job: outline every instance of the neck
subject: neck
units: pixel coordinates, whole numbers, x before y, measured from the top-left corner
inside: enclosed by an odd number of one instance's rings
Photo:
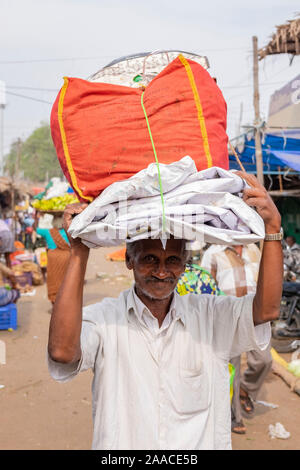
[[[243,246],[234,246],[234,249],[239,256],[243,255],[242,254]]]
[[[146,294],[137,286],[135,286],[135,291],[140,300],[145,304],[152,314],[158,321],[160,327],[169,310],[173,297],[173,291],[168,298],[160,299],[155,299],[150,297]]]

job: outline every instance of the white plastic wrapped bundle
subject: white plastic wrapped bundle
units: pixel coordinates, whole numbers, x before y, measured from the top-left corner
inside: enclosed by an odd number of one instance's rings
[[[165,50],[161,51],[156,51],[140,53],[122,57],[113,61],[98,71],[88,78],[88,81],[107,83],[126,86],[135,88],[149,84],[152,79],[162,71],[164,67],[165,67],[181,53],[188,59],[190,59],[198,63],[207,70],[209,67],[209,63],[206,56],[200,56],[197,54],[189,52],[177,50]]]
[[[158,238],[165,240],[171,236],[187,240],[230,245],[235,244],[248,244],[262,240],[265,234],[263,221],[256,211],[245,203],[242,198],[242,191],[248,184],[234,172],[215,167],[198,172],[192,159],[188,156],[169,165],[159,164],[162,185],[160,189],[157,167],[154,163],[130,178],[110,185],[80,214],[75,217],[68,231],[73,238],[80,237],[88,247],[115,246],[125,241],[130,242],[145,238]]]

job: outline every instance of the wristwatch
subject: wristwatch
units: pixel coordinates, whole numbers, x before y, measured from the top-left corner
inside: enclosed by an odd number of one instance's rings
[[[266,234],[264,240],[267,241],[278,241],[282,240],[284,235],[282,226],[279,233],[271,234]]]

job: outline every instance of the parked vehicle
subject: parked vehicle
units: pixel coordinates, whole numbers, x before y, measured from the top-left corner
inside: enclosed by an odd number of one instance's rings
[[[279,352],[289,352],[295,350],[300,344],[300,282],[283,282],[283,291],[279,318],[272,324],[272,337],[276,340],[289,340],[284,342],[281,341],[276,341],[275,349]]]

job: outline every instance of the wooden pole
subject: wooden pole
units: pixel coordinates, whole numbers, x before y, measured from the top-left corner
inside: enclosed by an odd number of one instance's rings
[[[241,127],[243,115],[243,102],[241,102],[240,105],[240,111],[239,120],[238,127],[238,131],[237,135],[239,136],[241,133]]]
[[[17,229],[15,205],[16,204],[15,195],[15,190],[17,186],[15,185],[15,181],[18,181],[21,152],[21,139],[19,138],[17,142],[17,152],[15,164],[15,170],[12,177],[12,210],[13,214],[12,223],[12,230],[14,237],[15,241],[16,239],[16,227]]]
[[[255,129],[255,149],[256,161],[257,177],[260,183],[264,186],[263,165],[262,157],[261,136],[260,129],[257,127],[260,123],[260,118],[259,95],[259,79],[258,56],[258,52],[257,37],[253,35],[253,80],[253,100],[255,115],[255,119],[254,123]]]
[[[19,179],[20,161],[21,157],[21,150],[22,142],[20,138],[18,138],[17,145],[17,153],[15,165],[15,175],[17,182]]]

